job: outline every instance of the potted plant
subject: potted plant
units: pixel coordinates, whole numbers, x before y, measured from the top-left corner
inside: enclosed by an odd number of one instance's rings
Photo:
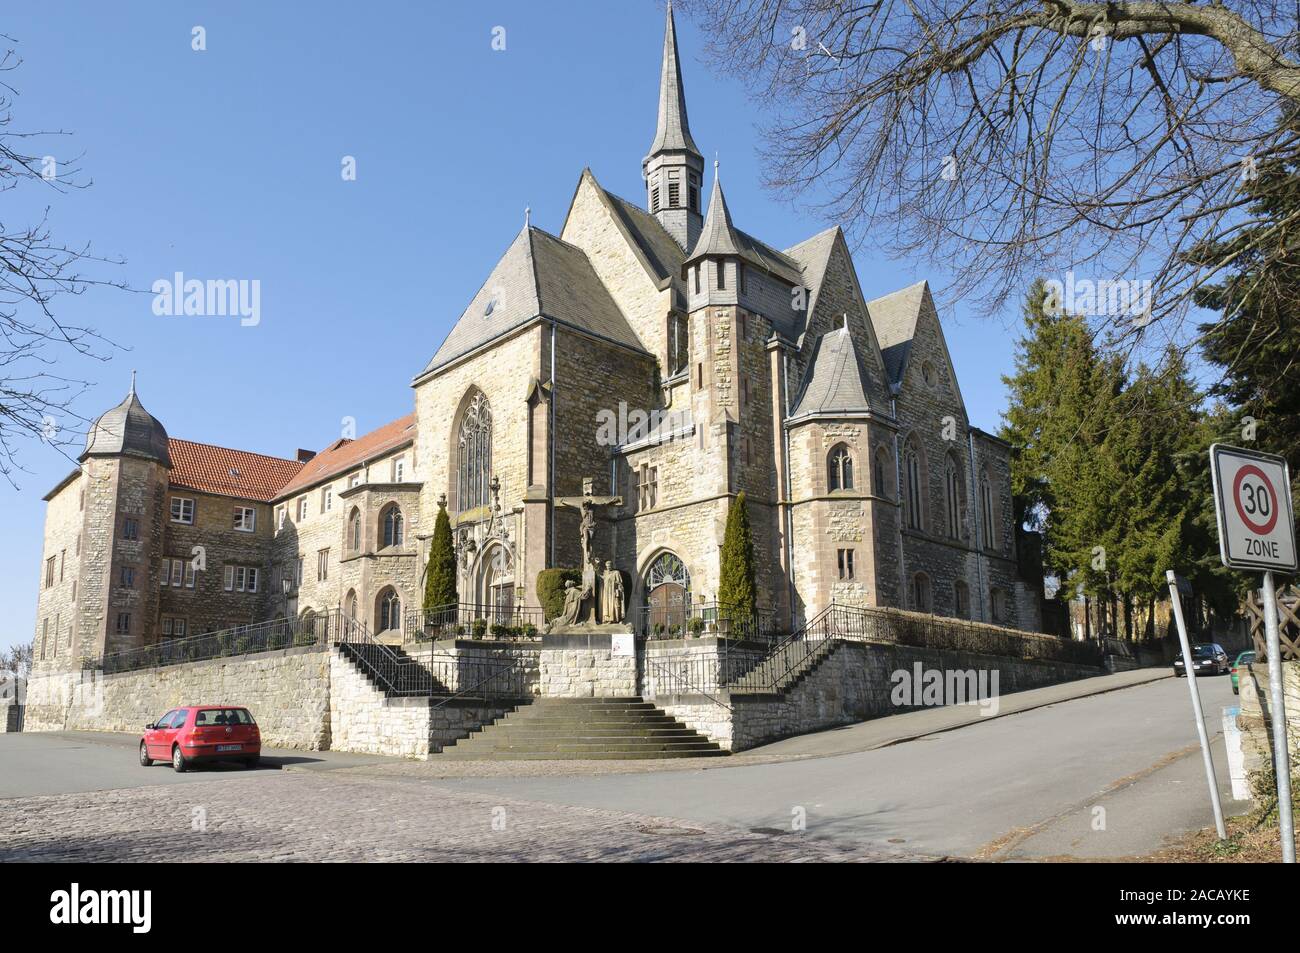
[[[688,626],[692,638],[700,638],[704,631],[706,623],[704,619],[699,617],[695,617],[689,620]]]

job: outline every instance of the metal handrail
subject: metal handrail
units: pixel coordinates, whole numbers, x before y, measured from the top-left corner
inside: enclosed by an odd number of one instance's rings
[[[102,655],[99,659],[83,659],[82,668],[99,668],[106,674],[277,650],[293,647],[328,644],[331,631],[337,631],[344,616],[338,609],[291,619],[282,618],[235,626],[209,633],[178,639],[165,640],[154,644]]]
[[[494,628],[512,628],[521,630],[512,636],[516,639],[530,640],[539,639],[544,623],[544,610],[539,607],[519,606],[502,607],[476,603],[452,603],[433,608],[408,610],[405,617],[404,636],[407,641],[429,641],[445,637],[448,629],[463,630],[460,634],[476,638]]]

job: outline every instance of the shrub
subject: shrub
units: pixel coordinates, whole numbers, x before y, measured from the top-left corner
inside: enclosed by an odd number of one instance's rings
[[[742,490],[733,501],[728,513],[722,548],[718,600],[721,605],[720,616],[738,621],[749,621],[755,614],[755,575],[753,542],[747,510],[745,494]]]
[[[537,577],[537,585],[538,597],[544,612],[544,616],[547,621],[560,617],[564,611],[564,595],[565,583],[570,580],[580,585],[582,581],[582,575],[579,570],[570,568],[551,568],[540,571]]]
[[[487,629],[487,620],[483,618],[479,618],[474,620],[471,628],[473,639],[482,639]]]
[[[438,607],[458,604],[456,559],[448,514],[445,505],[441,505],[436,520],[426,571],[426,582],[422,608],[427,611]]]
[[[705,628],[705,623],[704,619],[697,616],[690,619],[688,625],[691,635],[696,638],[700,637]]]

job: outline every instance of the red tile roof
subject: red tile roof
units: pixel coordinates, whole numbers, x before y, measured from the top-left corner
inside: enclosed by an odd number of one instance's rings
[[[414,439],[416,431],[414,414],[403,417],[355,439],[340,439],[322,451],[304,465],[300,471],[275,494],[277,498],[289,495],[354,467],[365,460],[371,459]]]
[[[274,457],[173,438],[169,438],[168,445],[172,466],[170,473],[170,484],[203,492],[265,502],[271,501],[279,489],[292,479],[305,466],[299,461]]]

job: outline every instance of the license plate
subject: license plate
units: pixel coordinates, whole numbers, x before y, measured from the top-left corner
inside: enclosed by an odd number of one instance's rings
[[[221,752],[238,751],[242,750],[242,745],[236,744],[230,745],[218,745],[216,751]]]

